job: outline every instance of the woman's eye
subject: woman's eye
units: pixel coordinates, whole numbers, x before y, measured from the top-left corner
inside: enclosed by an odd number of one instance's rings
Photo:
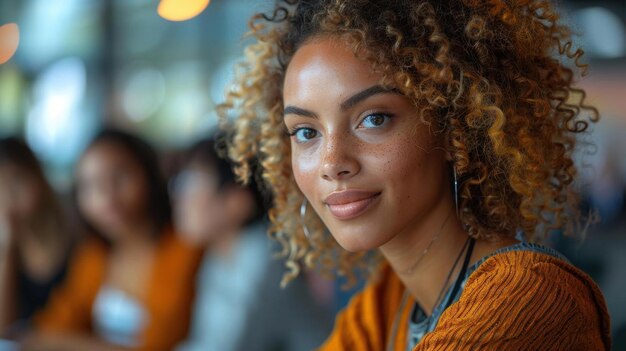
[[[299,142],[305,142],[310,140],[318,136],[318,132],[316,130],[309,128],[297,128],[296,130],[290,133],[291,136],[295,136],[296,141]]]
[[[377,114],[371,114],[365,117],[359,125],[365,128],[374,128],[379,127],[386,123],[391,117],[388,115],[380,113],[375,113]]]

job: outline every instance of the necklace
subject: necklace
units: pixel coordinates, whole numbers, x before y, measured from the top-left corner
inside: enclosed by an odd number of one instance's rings
[[[464,279],[473,250],[475,242],[474,238],[468,238],[459,253],[453,265],[448,274],[445,282],[433,307],[431,313],[432,316],[438,304],[441,299],[454,270],[458,263],[464,251],[466,253],[465,258],[460,272],[456,279],[454,286],[444,308],[445,311],[452,303],[455,296],[457,294],[461,284]],[[392,331],[388,340],[386,350],[390,351],[394,350],[395,343],[400,317],[406,305],[408,298],[408,290],[405,289],[400,305],[396,313],[392,327]],[[426,329],[430,330],[432,319]]]
[[[449,211],[447,216],[443,222],[442,223],[436,235],[433,236],[431,240],[427,246],[421,253],[417,260],[407,269],[402,272],[405,275],[411,275],[416,267],[418,266],[421,261],[426,255],[432,246],[433,244],[438,238],[442,232],[452,212],[453,211]]]
[[[468,238],[465,243],[461,250],[457,256],[452,267],[448,273],[445,281],[431,310],[431,315],[432,315],[443,297],[444,293],[454,271],[458,263],[459,262],[463,252],[465,252],[467,246],[470,240],[470,238]],[[462,272],[458,275],[460,275],[464,272]],[[458,282],[458,277],[457,280]]]

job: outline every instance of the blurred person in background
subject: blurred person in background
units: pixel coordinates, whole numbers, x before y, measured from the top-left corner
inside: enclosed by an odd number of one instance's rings
[[[71,263],[66,281],[52,296],[48,305],[36,318],[36,332],[25,337],[23,345],[25,350],[169,350],[187,334],[191,303],[193,299],[193,280],[202,252],[183,242],[173,231],[171,224],[171,210],[167,189],[161,175],[156,154],[149,145],[137,137],[121,131],[105,130],[95,138],[79,160],[76,173],[76,196],[79,212],[87,228],[94,234],[79,247]]]
[[[0,139],[0,333],[10,333],[9,326],[16,327],[11,329],[19,329],[18,321],[25,322],[38,310],[44,306],[53,287],[63,279],[66,269],[66,259],[69,253],[73,239],[57,196],[48,182],[37,159],[26,143],[18,138],[10,137]]]
[[[320,345],[330,331],[333,318],[331,313],[314,302],[305,280],[299,279],[287,289],[279,289],[279,282],[284,271],[281,263],[272,258],[272,247],[266,236],[267,226],[264,220],[264,201],[253,180],[248,186],[238,184],[229,163],[217,155],[213,138],[199,142],[191,148],[182,170],[173,182],[175,223],[178,232],[189,240],[207,248],[197,280],[197,291],[191,330],[188,340],[178,347],[178,351],[293,350],[310,350]]]

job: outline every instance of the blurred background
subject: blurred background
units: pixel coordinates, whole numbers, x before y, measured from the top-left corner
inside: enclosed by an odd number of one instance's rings
[[[242,57],[248,20],[252,14],[269,10],[273,0],[183,0],[175,8],[166,0],[0,0],[0,138],[14,136],[23,138],[43,167],[45,177],[65,208],[71,207],[74,174],[79,157],[104,126],[113,126],[138,136],[154,146],[170,184],[186,168],[185,153],[192,145],[211,134],[217,123],[215,107],[221,100],[231,78],[234,64]],[[591,65],[588,75],[580,80],[579,85],[587,90],[589,102],[599,108],[602,119],[582,141],[594,143],[594,147],[576,156],[581,172],[579,187],[586,207],[598,209],[602,221],[592,226],[585,242],[555,238],[553,244],[599,283],[607,299],[612,319],[616,350],[626,349],[626,175],[626,1],[602,1],[569,0],[559,2],[566,20],[578,35],[575,42],[586,50],[585,58]],[[305,285],[311,293],[310,303],[325,310],[330,318],[344,305],[349,294],[339,293],[335,283],[309,276]],[[81,221],[81,215],[70,212],[68,227]]]
[[[94,132],[103,124],[114,124],[138,133],[164,150],[183,146],[204,135],[216,124],[214,109],[232,73],[233,64],[243,53],[243,35],[247,30],[247,21],[253,13],[271,8],[269,1],[239,0],[235,1],[213,0],[207,10],[187,21],[175,22],[164,19],[156,12],[160,1],[136,0],[66,0],[55,2],[43,1],[1,0],[0,5],[0,24],[15,23],[19,26],[19,48],[9,62],[3,64],[0,74],[0,129],[4,135],[15,133],[24,135],[46,167],[57,185],[64,186],[69,178],[67,173]]]

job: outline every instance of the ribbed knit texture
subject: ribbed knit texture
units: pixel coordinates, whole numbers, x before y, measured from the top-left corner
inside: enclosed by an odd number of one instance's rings
[[[605,301],[599,289],[589,276],[565,261],[545,254],[527,251],[512,251],[495,255],[484,262],[470,276],[458,301],[450,306],[442,315],[434,331],[425,335],[414,351],[441,350],[610,350],[610,323]],[[387,264],[383,269],[380,278],[354,297],[347,308],[338,315],[334,331],[321,349],[325,351],[358,350],[386,350],[393,324],[401,302],[404,286]],[[401,313],[394,344],[394,351],[406,351],[408,314],[414,301],[410,299]]]

